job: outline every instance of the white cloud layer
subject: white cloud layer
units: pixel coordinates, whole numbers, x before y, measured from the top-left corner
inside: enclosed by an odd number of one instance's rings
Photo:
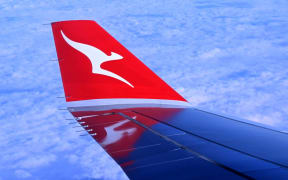
[[[106,29],[145,63],[189,100],[195,106],[241,117],[268,124],[284,130],[288,132],[288,97],[287,93],[288,81],[288,2],[284,0],[237,0],[232,2],[228,0],[198,0],[194,1],[188,0],[178,1],[174,0],[118,1],[90,1],[86,0],[78,1],[62,1],[25,0],[21,1],[0,1],[0,78],[0,116],[1,120],[0,133],[0,179],[127,179],[118,166],[90,137],[82,137],[63,119],[70,116],[67,112],[56,110],[65,105],[63,99],[55,97],[64,96],[57,62],[48,61],[56,58],[52,33],[49,25],[42,25],[50,22],[71,19],[94,19]]]

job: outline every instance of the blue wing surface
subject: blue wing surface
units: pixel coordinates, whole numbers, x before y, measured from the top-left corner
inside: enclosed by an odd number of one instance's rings
[[[282,132],[257,125],[229,118],[192,108],[152,108],[147,107],[141,108],[115,109],[103,111],[78,111],[71,112],[82,126],[106,151],[122,168],[130,179],[157,179],[161,178],[170,179],[272,179],[276,177],[279,179],[287,179],[288,175],[288,157],[286,151],[288,148],[287,134]]]

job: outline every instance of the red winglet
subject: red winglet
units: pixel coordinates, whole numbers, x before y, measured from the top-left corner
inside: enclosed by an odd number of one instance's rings
[[[72,20],[52,23],[52,26],[57,53],[67,102],[84,100],[113,99],[117,98],[124,99],[143,99],[166,100],[173,100],[185,102],[187,101],[154,73],[127,49],[116,40],[99,25],[95,21],[87,20]]]

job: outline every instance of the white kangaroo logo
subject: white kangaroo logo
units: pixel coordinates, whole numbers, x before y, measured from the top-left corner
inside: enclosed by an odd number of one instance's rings
[[[134,134],[135,131],[136,133],[136,128],[134,127],[126,128],[124,129],[122,128],[118,130],[117,128],[120,127],[125,124],[131,121],[127,119],[122,121],[121,121],[109,126],[105,127],[105,132],[106,130],[107,135],[103,140],[101,143],[104,147],[108,145],[116,143],[118,141],[125,136],[130,136]],[[136,119],[136,116],[134,116],[133,119]]]
[[[107,55],[103,52],[97,48],[89,45],[77,42],[74,41],[69,39],[61,30],[61,32],[62,36],[67,43],[72,47],[82,53],[86,56],[87,56],[90,61],[92,65],[92,73],[105,75],[119,80],[127,84],[133,88],[135,87],[126,80],[118,75],[107,70],[105,70],[101,68],[101,64],[104,62],[115,60],[120,60],[124,58],[120,55],[116,53],[113,52],[112,51],[110,56]]]

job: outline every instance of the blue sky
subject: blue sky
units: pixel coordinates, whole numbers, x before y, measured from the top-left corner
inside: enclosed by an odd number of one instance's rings
[[[127,179],[115,162],[89,137],[82,137],[63,119],[71,117],[67,112],[57,110],[65,106],[64,99],[55,97],[64,96],[57,62],[49,61],[56,58],[54,44],[50,25],[42,25],[55,21],[74,19],[94,19],[160,76],[191,102],[195,106],[205,109],[228,114],[273,126],[284,131],[288,131],[288,67],[288,2],[284,0],[180,0],[141,0],[137,1],[121,0],[74,1],[38,0],[7,1],[0,0],[0,105],[0,117],[1,121],[0,132],[0,180],[11,179]]]

